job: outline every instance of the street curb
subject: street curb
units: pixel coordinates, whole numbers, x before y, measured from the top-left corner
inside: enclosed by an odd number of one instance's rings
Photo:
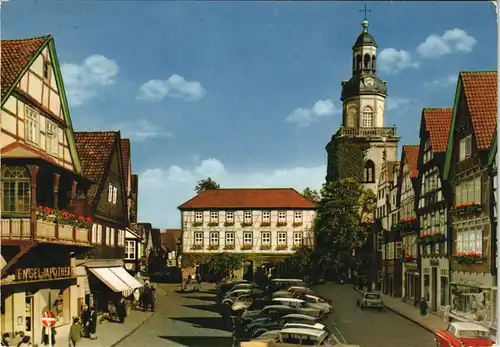
[[[385,308],[391,311],[408,320],[419,326],[432,333],[435,333],[435,329],[431,329],[419,322],[413,319],[394,309],[385,305],[384,306]],[[354,286],[353,289],[359,293],[365,293]]]
[[[111,345],[110,346],[110,347],[114,347],[121,343],[123,341],[134,333],[139,329],[155,315],[155,312],[154,312],[141,322],[138,326],[131,330],[117,341]]]

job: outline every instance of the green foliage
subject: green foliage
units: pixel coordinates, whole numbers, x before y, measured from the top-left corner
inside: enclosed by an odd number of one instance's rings
[[[317,264],[319,253],[314,250],[314,249],[306,247],[300,247],[287,261],[290,265],[296,274],[303,278],[313,279],[317,278],[318,268]]]
[[[199,181],[198,182],[195,188],[196,193],[199,194],[204,191],[207,190],[212,190],[219,189],[220,187],[220,185],[214,180],[210,177],[207,178]]]
[[[329,180],[340,180],[348,178],[353,178],[360,182],[363,180],[363,169],[366,150],[369,148],[369,144],[357,142],[353,140],[339,137],[334,137],[328,148],[329,165],[334,171]]]
[[[318,191],[310,188],[311,187],[307,187],[303,190],[302,195],[311,201],[318,203],[320,200],[320,195]]]
[[[213,258],[208,262],[208,271],[211,278],[216,281],[221,281],[227,278],[236,270],[242,268],[242,257],[237,254],[233,254],[224,252]]]

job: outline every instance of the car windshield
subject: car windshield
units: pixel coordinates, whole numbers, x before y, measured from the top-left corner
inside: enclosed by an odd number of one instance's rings
[[[458,333],[458,337],[466,337],[475,338],[479,337],[481,338],[485,338],[489,337],[489,336],[488,332],[481,330],[459,330]]]
[[[365,297],[367,299],[379,299],[380,297],[380,295],[378,294],[366,294]]]

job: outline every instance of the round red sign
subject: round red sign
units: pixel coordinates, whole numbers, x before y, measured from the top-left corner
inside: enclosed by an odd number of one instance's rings
[[[44,327],[52,327],[54,326],[56,322],[56,318],[54,314],[52,312],[48,311],[45,312],[41,314],[41,322]]]

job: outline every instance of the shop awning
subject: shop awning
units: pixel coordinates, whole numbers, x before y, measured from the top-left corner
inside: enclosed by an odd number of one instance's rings
[[[132,276],[122,267],[113,267],[109,268],[113,273],[123,281],[132,289],[140,288],[144,285],[138,281]]]
[[[121,267],[104,267],[102,268],[88,268],[91,272],[112,290],[115,292],[128,292],[143,285],[137,281]],[[132,280],[138,283],[140,285],[135,284],[131,287],[128,283],[133,284]],[[123,269],[123,273],[119,270],[116,269]]]

